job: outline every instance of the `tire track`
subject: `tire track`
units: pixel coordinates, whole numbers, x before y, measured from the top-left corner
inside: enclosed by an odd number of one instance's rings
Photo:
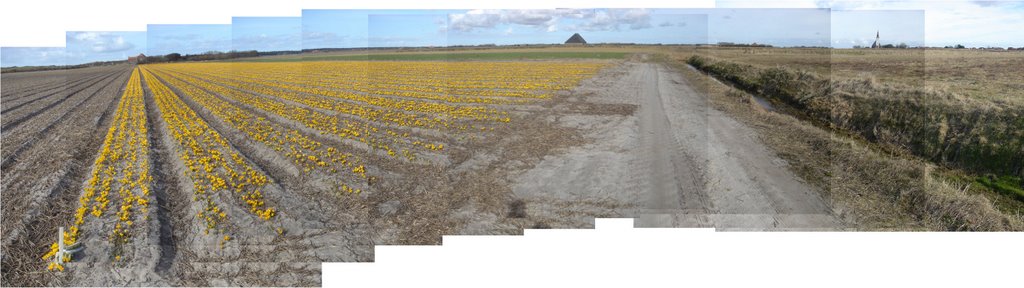
[[[668,148],[676,151],[677,181],[687,181],[687,174],[692,180],[706,183],[697,193],[684,190],[683,199],[683,214],[647,216],[645,227],[705,227],[709,223],[717,229],[746,230],[805,230],[836,229],[842,227],[818,193],[783,166],[778,166],[778,157],[758,141],[756,132],[713,108],[704,94],[696,92],[687,80],[663,66],[649,63],[643,65],[646,75],[642,81],[654,82],[665,117],[665,131],[672,143],[666,143]],[[687,172],[687,164],[695,173]]]
[[[659,86],[661,80],[657,68],[649,64],[642,64],[636,80],[639,84],[638,97],[641,102],[638,119],[640,130],[641,163],[645,163],[651,174],[648,190],[647,208],[654,214],[683,214],[706,215],[715,209],[708,199],[705,188],[700,180],[694,161],[681,148],[675,137],[674,129],[671,125],[663,104],[663,95]],[[710,227],[707,217],[696,216],[697,227]]]
[[[149,135],[152,151],[150,155],[154,177],[153,181],[157,206],[156,214],[159,225],[159,235],[160,255],[156,267],[156,272],[163,275],[167,279],[172,279],[171,272],[179,255],[179,242],[182,237],[181,233],[189,230],[184,227],[188,224],[183,221],[188,213],[182,203],[188,203],[183,192],[176,183],[181,183],[172,168],[173,150],[166,146],[163,141],[165,132],[157,123],[161,121],[154,101],[147,84],[143,80],[143,87],[147,120],[149,127]]]
[[[196,241],[192,237],[202,230],[196,224],[191,210],[195,203],[182,186],[186,181],[179,176],[180,165],[176,165],[176,151],[161,114],[147,81],[143,77],[142,82],[150,135],[152,166],[154,171],[155,195],[157,199],[157,220],[159,224],[159,241],[161,249],[155,272],[173,283],[181,281],[183,275],[193,270],[188,259],[195,259],[194,246],[185,245],[186,241]],[[176,283],[175,285],[195,286],[199,283]]]

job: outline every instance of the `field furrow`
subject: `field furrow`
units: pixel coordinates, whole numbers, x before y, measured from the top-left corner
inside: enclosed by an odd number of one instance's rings
[[[86,77],[82,77],[75,79],[59,79],[64,80],[57,83],[53,83],[48,87],[32,91],[18,92],[22,96],[12,97],[5,97],[3,103],[3,109],[1,113],[7,113],[19,108],[41,100],[56,96],[69,95],[71,91],[78,89],[81,85],[85,84],[96,83],[97,80],[102,79],[116,73],[110,71],[106,71]]]
[[[75,98],[71,102],[65,102],[56,107],[51,107],[56,110],[49,113],[34,113],[37,117],[28,118],[21,122],[15,127],[5,131],[3,138],[0,142],[5,148],[2,152],[2,161],[0,167],[3,171],[9,169],[14,162],[18,161],[18,157],[28,149],[35,145],[39,144],[38,140],[43,137],[48,136],[50,131],[74,113],[76,109],[99,95],[108,91],[108,86],[119,85],[125,80],[123,76],[116,78],[112,78],[104,84],[91,89],[80,91],[74,95],[69,96],[65,99]]]
[[[44,114],[46,119],[59,118],[53,125],[20,152],[18,160],[5,170],[3,180],[3,228],[4,232],[3,254],[3,264],[6,270],[36,273],[47,266],[40,258],[51,243],[56,240],[57,228],[70,221],[82,182],[89,174],[89,167],[103,141],[104,131],[112,121],[110,116],[117,104],[118,93],[129,76],[126,66],[116,66],[121,72],[116,80],[109,83],[94,95],[76,106],[67,113],[59,115]],[[17,283],[35,283],[43,286],[49,278],[19,278]],[[44,127],[32,127],[33,132],[40,132]],[[32,275],[19,272],[12,272],[16,275]],[[91,71],[98,68],[89,68],[84,71]],[[26,126],[18,129],[30,128]]]
[[[15,128],[34,117],[44,113],[55,107],[60,105],[69,99],[80,94],[84,91],[87,93],[101,89],[116,79],[119,73],[111,73],[106,76],[88,83],[84,82],[76,87],[70,87],[64,91],[45,96],[46,98],[33,100],[20,105],[13,106],[8,109],[13,111],[4,112],[5,116],[2,121],[2,126],[0,126],[0,130],[9,131]]]

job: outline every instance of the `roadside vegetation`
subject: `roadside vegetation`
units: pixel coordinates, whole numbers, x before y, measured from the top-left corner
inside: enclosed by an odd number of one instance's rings
[[[1019,230],[1024,197],[1020,180],[1024,175],[1024,106],[1014,104],[1016,100],[1001,99],[997,96],[959,93],[977,84],[972,80],[935,87],[928,84],[926,75],[916,71],[941,71],[947,68],[926,66],[922,56],[919,68],[910,64],[897,66],[908,71],[890,72],[886,54],[873,59],[865,55],[856,66],[853,60],[843,60],[838,64],[829,64],[832,58],[825,49],[775,49],[783,51],[753,53],[743,56],[744,52],[728,53],[715,48],[672,54],[671,63],[683,70],[688,65],[720,81],[710,81],[694,71],[687,71],[695,81],[703,81],[712,98],[720,97],[732,107],[736,99],[745,104],[739,108],[719,107],[736,115],[748,113],[750,109],[761,110],[760,114],[741,116],[763,128],[780,154],[807,164],[800,172],[827,190],[838,205],[853,209],[862,228],[874,229],[907,228],[954,230]],[[783,113],[768,113],[757,101],[758,96],[775,105]],[[862,50],[836,50],[833,55],[854,53]],[[992,70],[1001,71],[1006,67],[991,64]],[[999,57],[1020,58],[1024,57],[1018,53]],[[880,52],[869,51],[863,53],[903,53],[908,51]],[[964,77],[985,78],[990,73]],[[980,52],[971,51],[963,57],[971,57]],[[874,75],[885,75],[878,78],[898,80],[879,81]],[[871,61],[875,61],[874,70],[868,68]],[[995,57],[985,55],[980,62]],[[1001,76],[996,79],[1021,76]]]

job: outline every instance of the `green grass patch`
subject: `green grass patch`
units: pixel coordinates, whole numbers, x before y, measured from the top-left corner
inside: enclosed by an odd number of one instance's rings
[[[976,182],[998,192],[1017,199],[1024,202],[1024,185],[1022,185],[1023,180],[1019,177],[1007,176],[996,177],[992,176],[986,177],[977,177]]]
[[[409,53],[346,55],[321,55],[272,58],[261,58],[238,59],[237,62],[279,62],[302,61],[493,61],[526,60],[569,59],[622,59],[631,53],[625,52],[490,52],[486,53]]]

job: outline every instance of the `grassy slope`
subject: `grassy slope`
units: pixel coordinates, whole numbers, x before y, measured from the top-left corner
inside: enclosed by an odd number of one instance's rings
[[[872,78],[862,79],[823,76],[816,72],[782,66],[767,67],[709,57],[690,58],[690,64],[729,82],[746,91],[759,94],[797,107],[813,119],[864,137],[874,142],[907,150],[927,159],[980,173],[992,173],[1004,175],[1024,176],[1024,105],[1016,105],[1001,101],[994,101],[965,96],[945,89],[932,89],[901,83],[883,83]]]

